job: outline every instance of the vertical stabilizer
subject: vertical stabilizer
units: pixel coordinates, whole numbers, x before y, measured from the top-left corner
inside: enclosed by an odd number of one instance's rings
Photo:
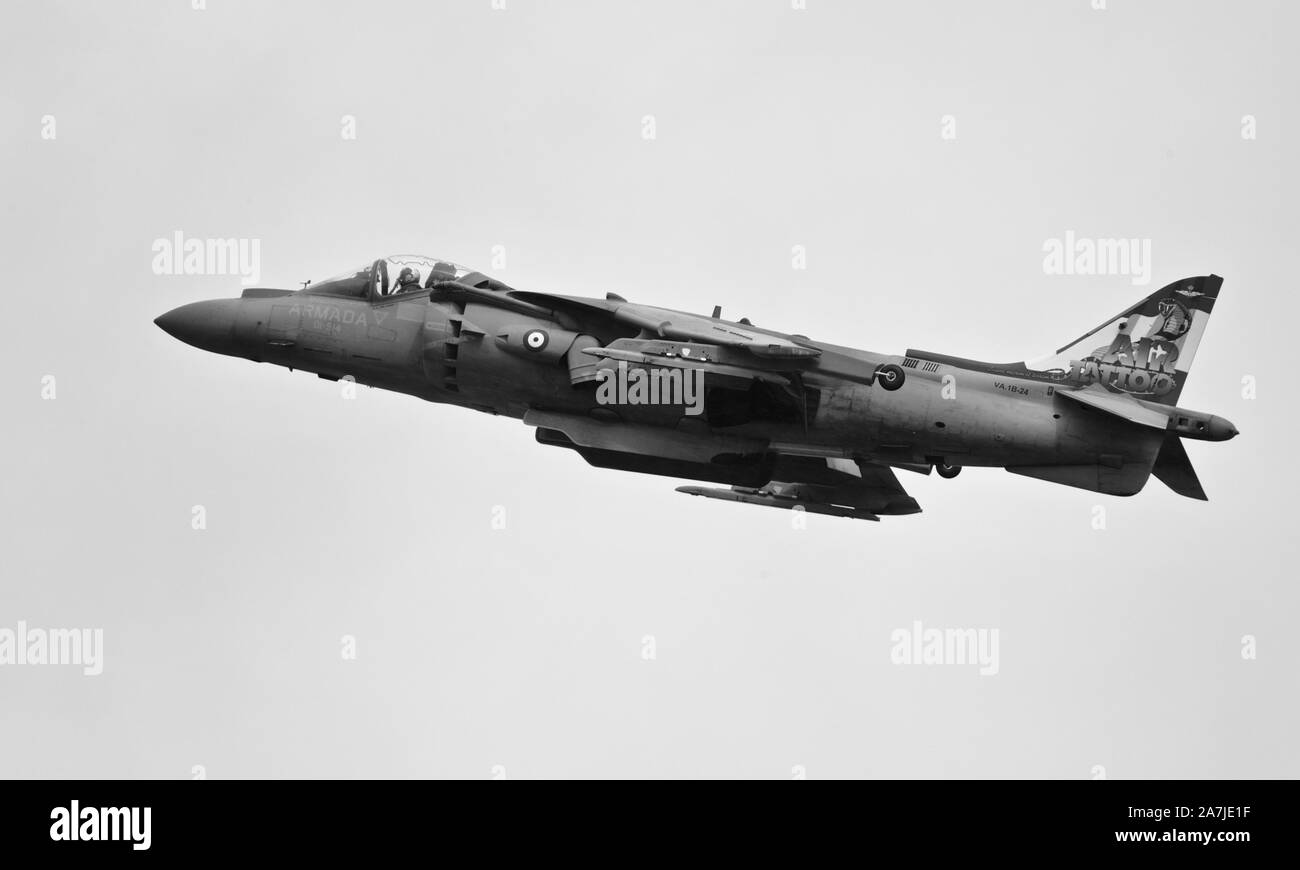
[[[1047,357],[1025,364],[1028,368],[1039,371],[1054,370],[1063,372],[1071,385],[1084,386],[1098,384],[1112,393],[1123,393],[1162,404],[1175,405],[1183,388],[1223,281],[1218,275],[1182,279],[1164,287]]]

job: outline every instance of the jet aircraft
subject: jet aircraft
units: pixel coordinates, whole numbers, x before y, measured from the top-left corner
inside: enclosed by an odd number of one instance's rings
[[[309,372],[521,420],[542,444],[574,451],[592,466],[703,482],[677,488],[689,495],[866,520],[921,511],[894,474],[896,469],[953,478],[966,466],[1000,467],[1016,474],[1111,495],[1136,495],[1153,475],[1181,496],[1206,499],[1182,441],[1224,441],[1239,433],[1225,418],[1177,406],[1223,279],[1213,275],[1176,280],[1040,360],[993,364],[910,348],[900,356],[850,348],[723,318],[718,307],[708,316],[634,303],[610,292],[603,299],[518,290],[484,274],[435,257],[395,255],[298,290],[250,287],[238,298],[194,302],[167,312],[154,321],[167,333],[199,349]]]

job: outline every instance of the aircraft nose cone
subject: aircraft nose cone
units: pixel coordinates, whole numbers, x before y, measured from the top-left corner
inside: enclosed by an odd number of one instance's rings
[[[229,353],[233,342],[233,333],[239,299],[222,299],[196,302],[178,307],[156,318],[154,322],[167,333],[186,343],[204,350],[221,353]]]

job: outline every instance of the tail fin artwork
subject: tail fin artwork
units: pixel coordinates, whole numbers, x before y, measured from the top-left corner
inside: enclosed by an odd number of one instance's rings
[[[1049,356],[1026,364],[1030,370],[1065,372],[1067,380],[1078,387],[1098,384],[1113,393],[1123,393],[1160,404],[1176,405],[1184,385],[1223,281],[1219,276],[1211,275],[1183,279],[1167,285]]]

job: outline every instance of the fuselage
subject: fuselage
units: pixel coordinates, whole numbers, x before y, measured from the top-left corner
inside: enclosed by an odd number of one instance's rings
[[[592,390],[575,389],[563,365],[540,365],[526,355],[513,352],[494,337],[524,327],[555,328],[561,324],[484,304],[440,303],[420,293],[373,301],[301,292],[195,303],[190,314],[215,324],[193,342],[206,349],[415,396],[519,419],[531,409],[587,416],[600,408]],[[985,466],[1079,464],[1120,459],[1145,461],[1159,445],[1160,433],[1136,433],[1100,413],[1058,397],[1053,382],[993,373],[915,356],[882,354],[811,341],[812,346],[872,365],[899,364],[908,376],[897,392],[812,374],[804,378],[808,406],[796,417],[771,412],[712,426],[735,436],[761,438],[807,455],[860,456],[897,463]],[[621,407],[619,415],[625,422],[650,426],[676,426],[682,409],[670,406]]]

